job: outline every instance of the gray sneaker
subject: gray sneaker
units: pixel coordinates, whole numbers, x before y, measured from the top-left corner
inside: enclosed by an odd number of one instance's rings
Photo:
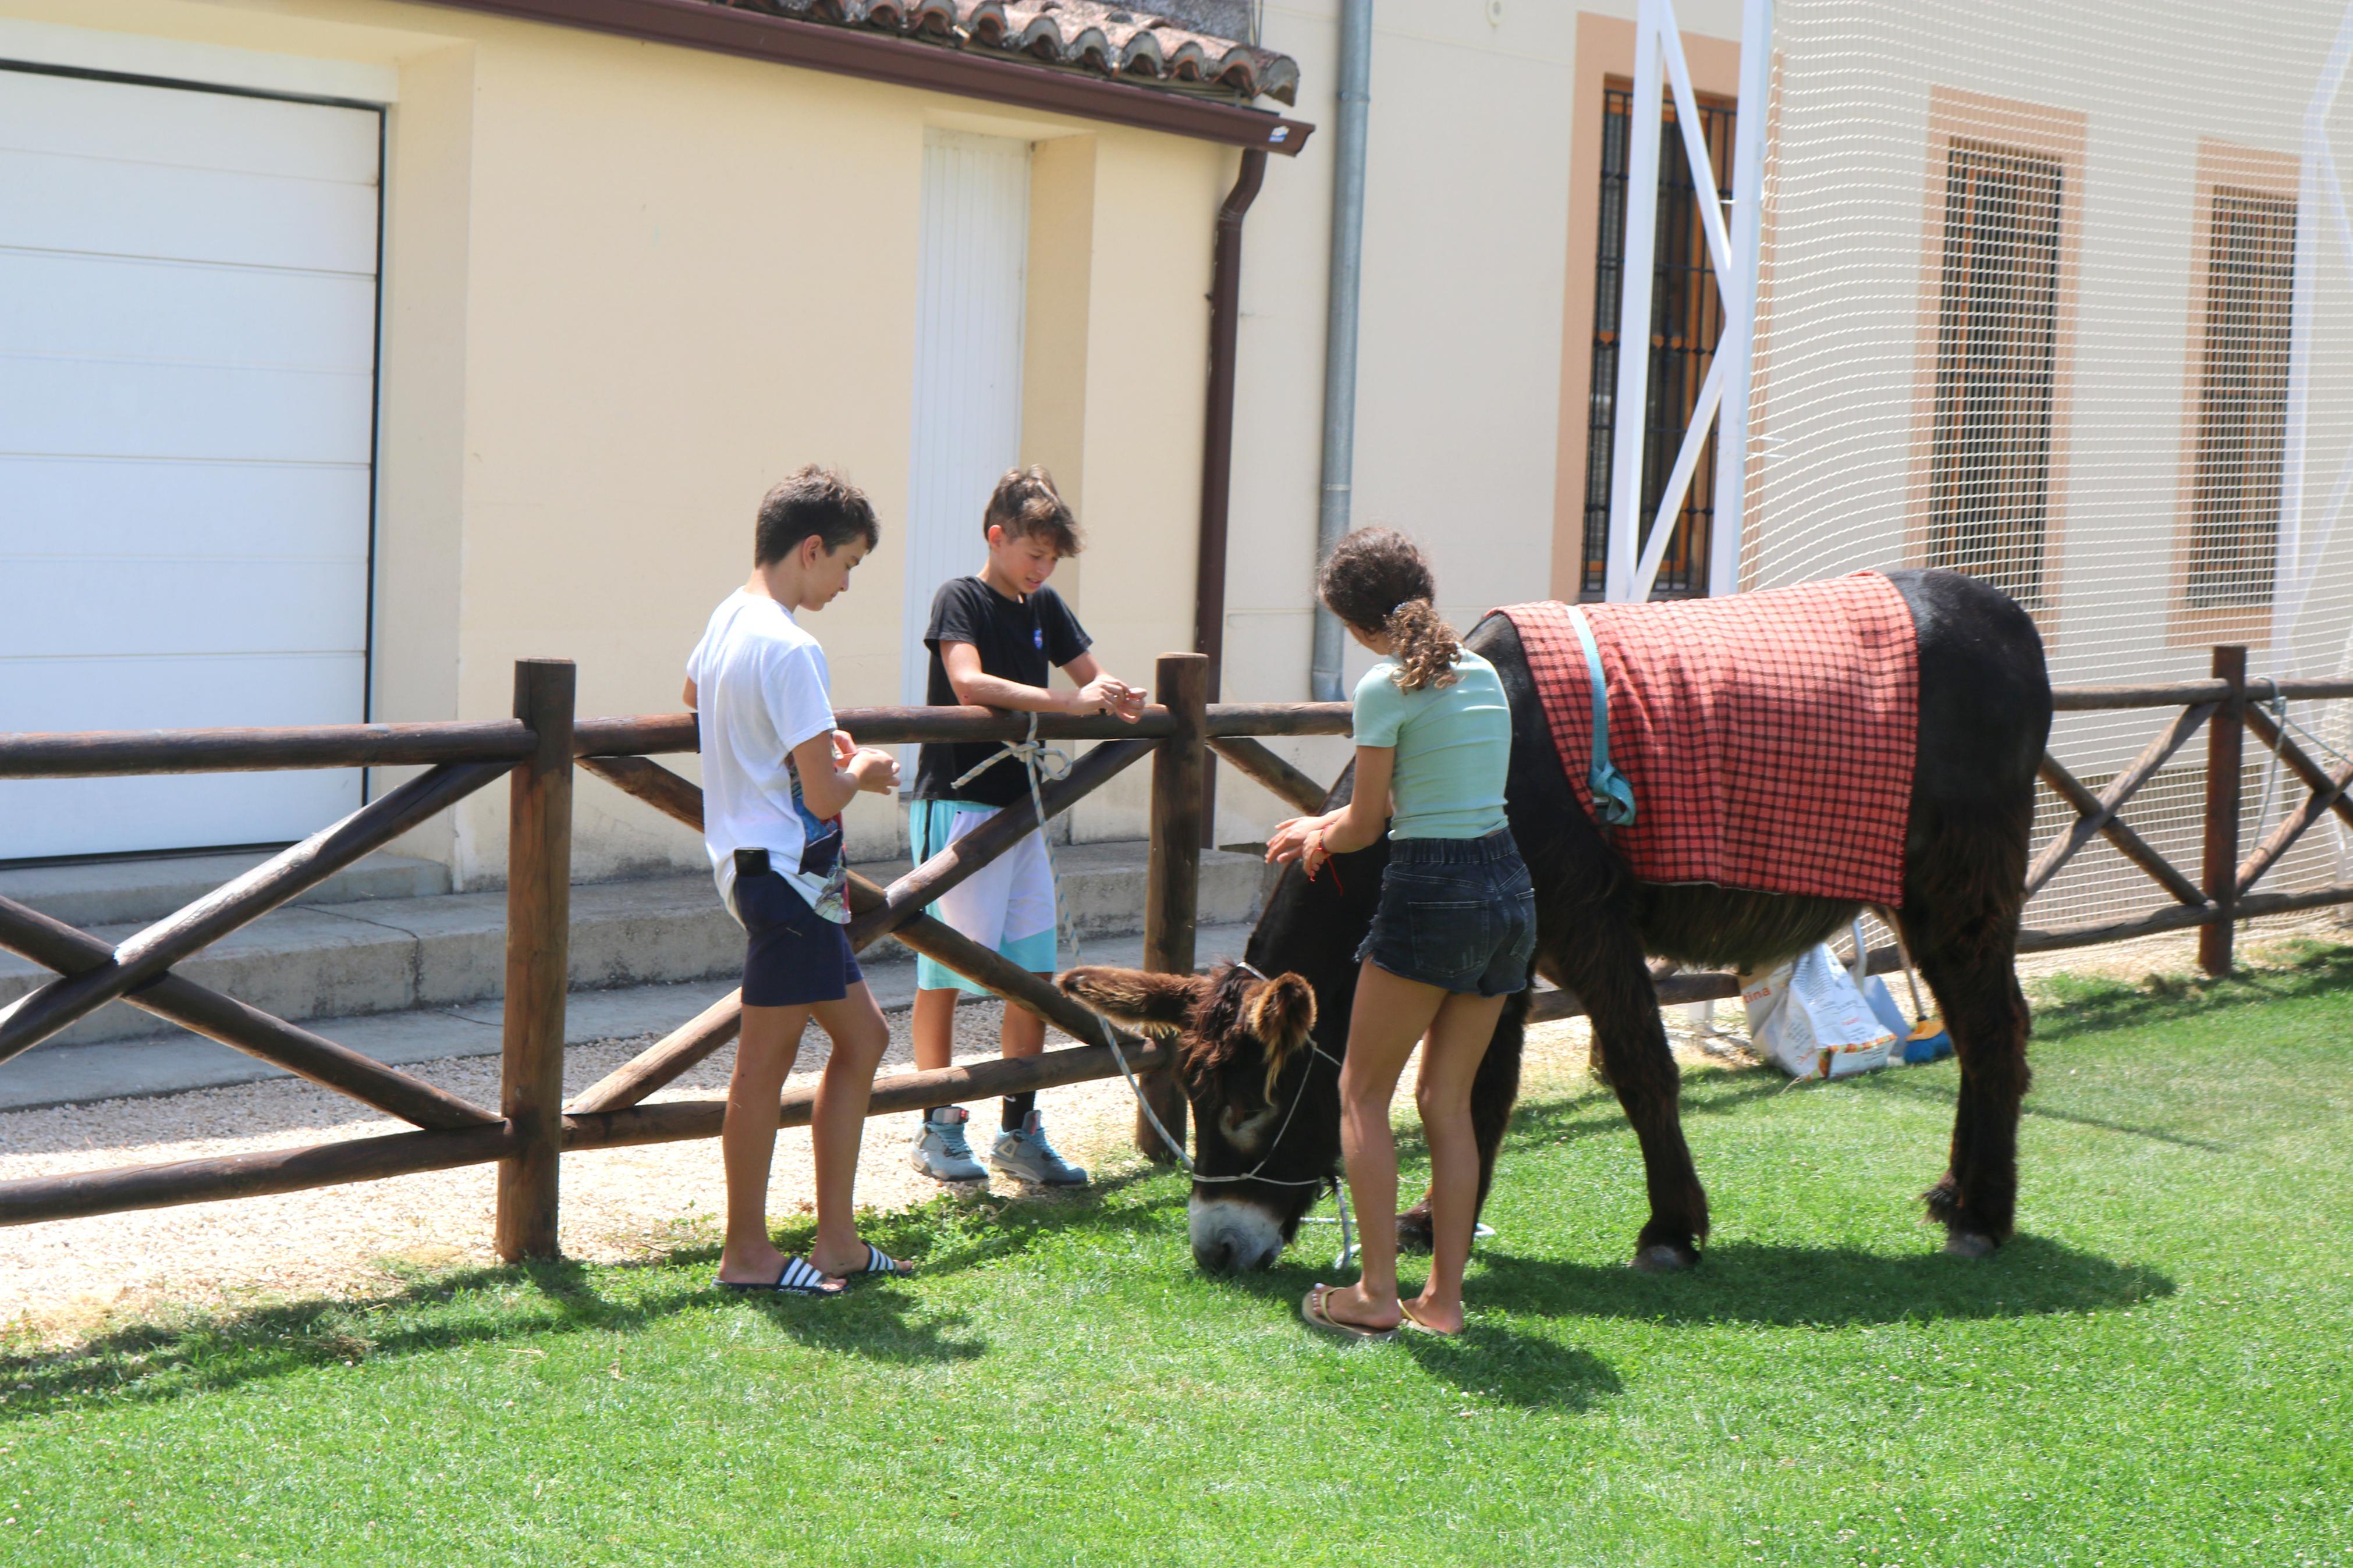
[[[1071,1186],[1087,1184],[1089,1177],[1085,1169],[1071,1164],[1054,1149],[1043,1130],[1040,1112],[1033,1109],[1027,1114],[1020,1131],[998,1132],[992,1147],[991,1163],[999,1171],[1022,1180],[1045,1186]]]
[[[935,1107],[923,1117],[919,1135],[913,1145],[911,1161],[915,1169],[939,1181],[975,1181],[986,1179],[987,1172],[969,1149],[965,1129],[968,1113],[963,1107]]]

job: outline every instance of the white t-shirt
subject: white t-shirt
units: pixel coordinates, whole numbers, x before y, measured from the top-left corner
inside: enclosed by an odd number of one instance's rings
[[[733,913],[734,850],[765,847],[774,868],[823,917],[846,923],[840,818],[817,818],[805,805],[789,753],[803,742],[834,729],[827,666],[821,647],[779,602],[741,588],[717,606],[686,666],[699,701],[706,843],[721,897]]]

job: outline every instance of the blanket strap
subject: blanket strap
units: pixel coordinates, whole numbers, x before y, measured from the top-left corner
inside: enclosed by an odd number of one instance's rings
[[[1579,607],[1568,605],[1567,616],[1578,637],[1588,666],[1592,713],[1592,742],[1588,784],[1595,816],[1605,827],[1630,826],[1636,819],[1636,805],[1630,783],[1609,761],[1608,733],[1608,696],[1605,672],[1596,640]]]

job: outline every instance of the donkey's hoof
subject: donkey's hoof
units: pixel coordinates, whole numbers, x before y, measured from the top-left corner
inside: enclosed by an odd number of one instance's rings
[[[1957,1231],[1950,1234],[1942,1250],[1945,1256],[1973,1259],[1990,1258],[1998,1250],[1998,1243],[1990,1237],[1978,1233]]]
[[[1629,1263],[1629,1267],[1638,1271],[1651,1274],[1667,1274],[1682,1272],[1696,1262],[1696,1258],[1670,1243],[1661,1242],[1640,1248]]]

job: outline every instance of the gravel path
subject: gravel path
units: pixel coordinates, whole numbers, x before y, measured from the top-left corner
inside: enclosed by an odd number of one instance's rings
[[[296,1295],[346,1294],[384,1287],[389,1269],[491,1262],[494,1166],[486,1165],[277,1195],[35,1225],[8,1230],[0,1284],[0,1334],[59,1342],[164,1305],[231,1305]],[[283,1148],[401,1130],[402,1125],[301,1080],[280,1079],[236,1087],[0,1114],[0,1180]],[[570,1257],[607,1261],[716,1240],[723,1186],[717,1140],[575,1153],[565,1160],[561,1247]],[[1040,1099],[1059,1148],[1101,1174],[1140,1165],[1131,1142],[1132,1100],[1117,1079],[1048,1090]],[[905,1155],[914,1119],[897,1115],[870,1123],[858,1181],[860,1204],[888,1212],[923,1202],[942,1189],[912,1169]],[[2131,978],[2194,965],[2194,932],[2025,962],[2022,976],[2067,970]],[[1531,1030],[1522,1091],[1530,1096],[1585,1088],[1586,1025],[1577,1020]],[[812,1190],[810,1137],[805,1128],[780,1133],[772,1187],[772,1213],[808,1213]],[[499,1064],[494,1057],[424,1062],[407,1070],[480,1103],[496,1103]],[[650,1043],[644,1037],[578,1047],[566,1053],[566,1092],[585,1088]],[[957,1061],[996,1054],[995,1009],[969,1005],[958,1010]],[[1668,1015],[1679,1057],[1747,1061],[1738,1038],[1695,1038],[1679,1008]],[[654,1099],[723,1095],[733,1052],[723,1051]],[[907,1014],[899,1012],[884,1071],[912,1068]],[[823,1067],[825,1037],[812,1028],[793,1081],[810,1082]],[[2341,937],[2343,928],[2307,920],[2260,934]],[[975,1143],[983,1149],[995,1106],[975,1103]],[[1737,1005],[1718,1005],[1719,1021],[1736,1028]]]

